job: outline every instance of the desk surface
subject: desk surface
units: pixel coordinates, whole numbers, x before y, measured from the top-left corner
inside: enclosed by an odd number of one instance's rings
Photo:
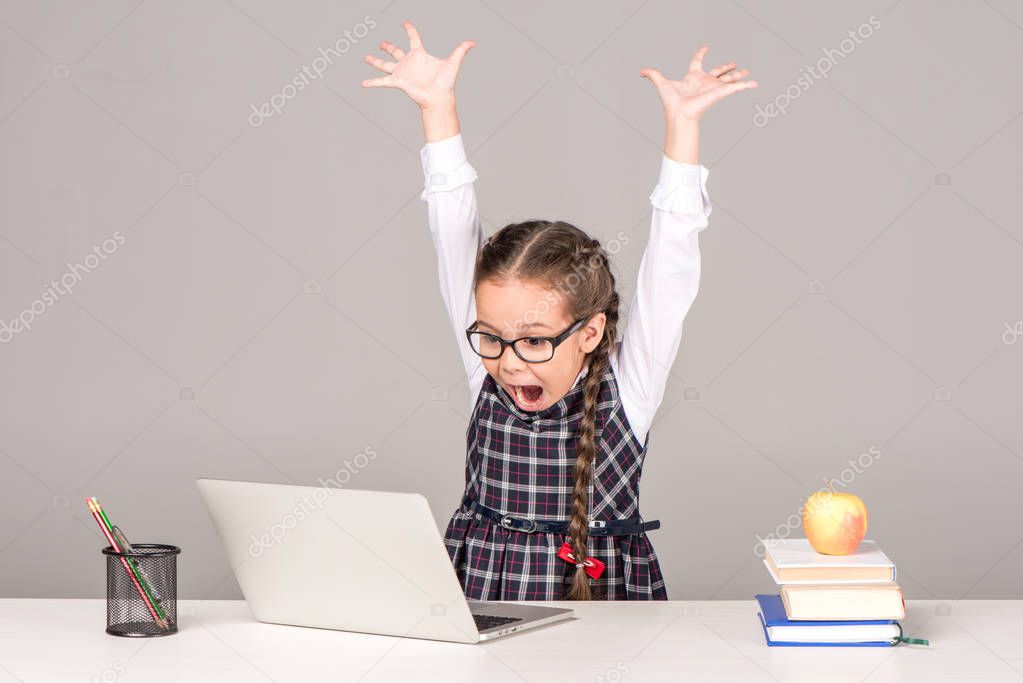
[[[550,682],[624,683],[652,681],[771,682],[886,681],[1023,681],[1023,601],[907,601],[906,635],[930,639],[930,647],[904,645],[888,648],[767,648],[753,601],[551,603],[576,609],[576,619],[478,645],[467,645],[257,623],[243,601],[179,601],[179,633],[161,638],[135,639],[106,635],[104,600],[0,599],[0,681],[217,681],[383,681]]]

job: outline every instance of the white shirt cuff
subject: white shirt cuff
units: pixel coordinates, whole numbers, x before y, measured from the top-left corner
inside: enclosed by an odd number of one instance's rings
[[[460,133],[454,136],[437,142],[426,143],[420,153],[424,177],[424,189],[420,196],[424,201],[429,193],[448,191],[474,181],[477,179],[476,171],[468,161]]]
[[[710,214],[712,209],[706,186],[709,170],[701,164],[690,164],[678,162],[663,155],[658,183],[650,197],[653,207],[669,212],[701,215],[706,219]]]

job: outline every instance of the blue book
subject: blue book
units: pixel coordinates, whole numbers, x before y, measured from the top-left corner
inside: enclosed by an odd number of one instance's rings
[[[793,621],[788,619],[780,595],[756,594],[760,609],[759,616],[768,646],[895,646],[902,633],[901,625],[895,620],[847,621]]]

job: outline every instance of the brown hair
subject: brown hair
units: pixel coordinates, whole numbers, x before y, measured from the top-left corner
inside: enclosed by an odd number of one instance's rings
[[[488,280],[498,281],[514,279],[543,284],[546,288],[561,291],[571,320],[591,317],[603,311],[606,317],[604,335],[595,349],[587,355],[589,369],[584,379],[584,412],[579,428],[571,517],[568,531],[574,557],[581,563],[587,556],[589,491],[596,448],[595,433],[596,411],[602,377],[609,364],[609,353],[615,344],[619,311],[619,300],[608,255],[599,242],[569,223],[532,220],[505,226],[487,240],[477,257],[473,286],[475,290],[481,282]],[[589,600],[594,598],[588,576],[581,566],[576,568],[572,585],[566,598],[570,600]]]

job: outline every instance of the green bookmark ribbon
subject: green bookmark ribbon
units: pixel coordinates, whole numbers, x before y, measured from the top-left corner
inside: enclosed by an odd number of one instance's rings
[[[895,622],[899,629],[899,635],[890,641],[889,641],[892,645],[896,645],[900,643],[926,645],[924,646],[929,646],[929,640],[921,638],[905,637],[903,634],[903,629],[901,623]]]
[[[929,641],[926,639],[908,637],[904,637],[900,636],[895,639],[896,642],[901,642],[909,644],[914,644],[929,645]]]

